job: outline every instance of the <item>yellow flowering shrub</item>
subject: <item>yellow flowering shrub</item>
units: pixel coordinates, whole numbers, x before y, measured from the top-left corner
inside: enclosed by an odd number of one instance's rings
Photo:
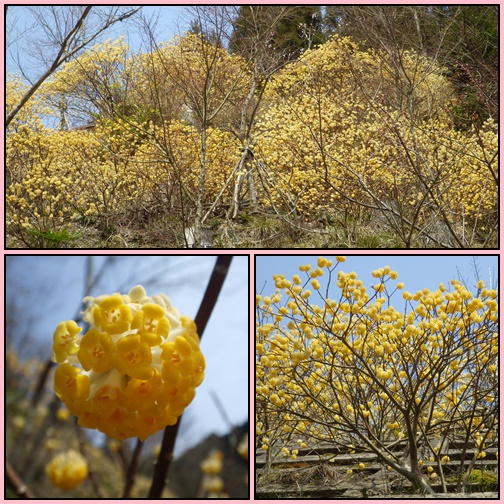
[[[33,232],[72,230],[76,220],[85,217],[99,217],[103,220],[132,208],[132,202],[137,202],[137,175],[130,167],[129,160],[114,156],[112,150],[118,141],[113,135],[112,126],[102,126],[93,134],[77,131],[57,131],[45,129],[34,131],[27,127],[20,127],[17,132],[8,135],[6,155],[12,174],[6,197],[6,224],[8,232],[29,246],[40,245],[34,238]],[[122,139],[122,148],[129,139]]]
[[[76,181],[72,173],[73,149],[63,150],[61,148],[63,138],[68,139],[66,134],[55,132],[48,132],[43,129],[36,131],[26,126],[22,126],[7,136],[6,157],[11,174],[10,184],[7,188],[6,199],[6,227],[8,232],[16,236],[26,243],[30,244],[29,230],[41,231],[66,229],[72,221],[75,205],[75,189]]]
[[[450,109],[454,95],[441,69],[421,56],[410,53],[402,54],[402,73],[399,85],[393,67],[384,63],[388,59],[383,55],[362,51],[347,38],[334,37],[316,49],[306,52],[300,60],[286,66],[276,74],[265,93],[267,105],[258,122],[256,148],[269,172],[271,186],[263,198],[265,204],[273,203],[289,210],[294,207],[300,212],[311,215],[336,208],[356,211],[359,205],[376,206],[378,202],[390,204],[404,216],[419,225],[427,225],[441,208],[449,222],[461,236],[463,227],[470,223],[485,237],[489,222],[495,222],[497,209],[497,125],[489,119],[480,131],[458,131],[454,126]],[[397,104],[398,85],[402,99]],[[409,95],[406,83],[414,90]]]
[[[46,467],[46,473],[49,479],[54,486],[62,490],[70,490],[79,486],[85,479],[88,473],[88,466],[86,461],[80,453],[74,450],[67,450],[56,455],[49,463]]]
[[[195,397],[195,388],[201,384],[204,375],[205,361],[199,347],[199,340],[194,322],[178,312],[164,294],[148,297],[142,286],[136,286],[126,295],[117,294],[83,298],[89,303],[82,318],[91,327],[83,336],[79,335],[81,328],[73,321],[61,322],[54,331],[53,358],[58,364],[54,379],[55,392],[72,414],[79,417],[79,424],[84,427],[98,429],[113,438],[120,440],[136,436],[143,440],[168,425],[174,425],[179,417]]]
[[[351,39],[334,36],[316,48],[305,51],[297,61],[283,66],[264,82],[259,82],[245,59],[190,33],[162,43],[152,51],[132,55],[123,38],[97,44],[60,68],[45,82],[15,118],[6,133],[6,232],[27,247],[56,246],[59,239],[76,240],[92,225],[106,239],[116,228],[142,226],[152,217],[169,213],[175,229],[191,221],[199,199],[202,207],[222,215],[222,205],[230,205],[237,178],[248,169],[260,203],[290,213],[295,211],[313,218],[349,216],[371,220],[376,210],[381,225],[393,230],[407,246],[416,245],[415,237],[436,233],[430,229],[440,222],[445,234],[436,245],[468,247],[492,243],[498,216],[498,125],[489,119],[478,129],[457,130],[453,116],[455,94],[441,67],[417,53],[404,51],[400,57],[400,70],[388,54],[375,50],[362,51]],[[7,109],[14,107],[27,88],[21,77],[8,75],[6,85]],[[93,116],[96,122],[91,131],[54,131],[47,124],[66,126],[61,117],[63,109],[68,111],[67,127]],[[234,171],[248,142],[255,155],[238,174]],[[243,132],[253,110],[256,116],[250,133]],[[243,187],[239,198],[252,196],[249,185]],[[257,96],[248,95],[254,87]]]
[[[193,117],[186,120],[196,126],[201,124],[203,109],[212,125],[229,125],[241,111],[239,106],[247,94],[250,74],[245,61],[238,55],[232,55],[223,48],[215,46],[199,35],[188,33],[184,33],[158,45],[154,51],[132,57],[129,64],[135,77],[132,88],[132,97],[136,102],[152,104],[158,111],[159,116],[165,120],[171,120],[190,110]]]
[[[256,296],[256,433],[265,450],[276,450],[270,439],[287,444],[293,436],[302,436],[302,444],[330,442],[343,448],[356,444],[384,458],[386,463],[421,487],[425,482],[394,458],[386,455],[385,443],[407,437],[420,440],[440,438],[440,446],[427,445],[431,455],[440,465],[450,460],[440,449],[442,439],[447,433],[474,438],[483,459],[481,430],[487,428],[488,443],[496,443],[498,432],[497,396],[498,392],[498,290],[487,288],[481,279],[474,294],[459,280],[452,280],[450,288],[440,284],[437,290],[422,289],[416,292],[397,292],[396,281],[400,274],[387,266],[373,271],[372,276],[380,281],[379,288],[367,289],[355,272],[342,270],[343,257],[337,257],[335,261],[318,257],[318,268],[300,264],[298,274],[289,279],[280,274],[273,276],[275,291],[272,296]],[[295,288],[312,282],[314,276],[330,286],[309,294]],[[285,446],[272,454],[292,455]],[[393,292],[399,298],[398,307],[394,306]],[[406,461],[410,466],[416,459]]]
[[[43,84],[40,91],[54,107],[58,107],[60,95],[70,100],[70,108],[73,100],[93,97],[98,100],[108,96],[116,81],[124,77],[126,59],[128,55],[129,47],[124,41],[124,36],[114,40],[108,39],[102,43],[99,43],[84,51],[76,58],[68,61]]]

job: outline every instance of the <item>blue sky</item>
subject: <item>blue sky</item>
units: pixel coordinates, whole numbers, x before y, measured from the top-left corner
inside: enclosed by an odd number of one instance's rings
[[[206,377],[189,409],[190,428],[185,438],[192,446],[211,433],[223,434],[229,431],[211,396],[212,392],[217,395],[232,423],[238,426],[248,418],[249,400],[248,396],[249,386],[248,257],[235,255],[220,297],[203,336],[201,346],[207,361]],[[7,257],[6,270],[6,305],[16,296],[25,319],[35,321],[26,328],[37,345],[37,354],[43,361],[51,356],[52,335],[56,326],[60,321],[72,319],[80,308],[80,303],[83,296],[86,256],[23,256]],[[183,314],[195,318],[215,261],[216,256],[112,256],[114,262],[106,264],[105,269],[101,269],[108,256],[94,256],[95,277],[100,271],[98,283],[91,295],[107,294],[119,291],[125,293],[138,282],[144,284],[149,295],[164,292],[171,300],[173,305]],[[14,334],[6,334],[7,344],[21,336],[22,332]]]
[[[6,64],[7,72],[18,73],[12,55],[20,51],[22,63],[31,78],[40,75],[40,65],[38,57],[29,56],[29,46],[26,42],[26,36],[31,40],[40,34],[40,30],[33,30],[34,19],[27,7],[14,5],[9,8],[7,21],[9,27],[12,19],[16,21],[15,26],[22,32],[29,29],[23,37],[13,43],[6,53]],[[185,6],[165,6],[154,5],[142,7],[139,13],[147,19],[159,17],[155,31],[158,36],[156,41],[160,42],[169,39],[188,28],[188,14]],[[123,22],[117,23],[103,33],[92,45],[110,38],[115,39],[124,36],[132,51],[139,51],[142,46],[141,26],[138,20],[138,14]],[[13,40],[11,32],[9,40]]]
[[[481,278],[489,285],[489,267],[494,285],[497,285],[498,265],[497,256],[479,255],[395,255],[391,254],[379,255],[359,255],[341,254],[346,256],[346,261],[337,267],[345,272],[355,271],[368,289],[379,281],[370,274],[374,270],[388,265],[399,274],[398,279],[393,284],[400,282],[406,283],[403,290],[413,292],[427,288],[431,290],[437,290],[439,283],[444,283],[448,289],[451,278],[464,280],[471,291],[475,292],[474,286],[475,282],[473,256],[478,266]],[[299,274],[303,280],[305,274],[299,271],[299,264],[310,264],[313,268],[317,268],[317,257],[322,256],[335,261],[335,256],[328,254],[318,254],[316,255],[297,255],[257,256],[255,266],[256,292],[264,295],[270,295],[276,290],[271,275],[282,273],[288,280],[295,274]],[[318,279],[322,286],[326,285],[327,275]]]

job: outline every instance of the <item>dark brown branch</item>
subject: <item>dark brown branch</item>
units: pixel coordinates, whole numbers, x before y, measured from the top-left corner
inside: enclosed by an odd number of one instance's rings
[[[208,284],[202,301],[195,319],[195,321],[199,336],[201,338],[211,314],[215,306],[223,284],[227,275],[228,270],[232,260],[233,255],[220,255],[218,257]]]
[[[233,255],[219,255],[215,264],[202,301],[195,319],[196,324],[200,338],[201,338],[216,303],[226,277]],[[167,474],[173,458],[173,451],[178,431],[182,416],[175,425],[166,427],[164,431],[161,449],[158,459],[155,465],[153,479],[148,498],[160,498],[164,487]]]
[[[137,443],[128,468],[126,476],[126,482],[124,491],[123,498],[130,498],[130,494],[135,482],[135,476],[138,466],[140,458],[141,448],[142,450],[143,442],[139,439],[137,439]]]

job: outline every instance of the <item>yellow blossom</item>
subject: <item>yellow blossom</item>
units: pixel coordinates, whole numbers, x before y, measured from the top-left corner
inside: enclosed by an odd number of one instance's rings
[[[212,476],[204,479],[203,486],[202,484],[203,488],[206,492],[211,492],[216,493],[221,492],[224,487],[224,483],[221,477],[217,476]]]
[[[66,322],[61,322],[56,329],[53,336],[53,352],[54,360],[59,363],[64,362],[68,356],[77,353],[78,349],[76,342],[78,333],[80,333],[82,329],[77,325],[75,321],[68,321]]]
[[[142,343],[139,335],[132,334],[119,339],[116,345],[118,350],[112,355],[112,359],[114,366],[121,374],[140,379],[148,379],[152,377],[153,369],[151,366],[152,360],[152,355],[149,347],[146,343]]]
[[[173,425],[195,396],[195,389],[204,379],[205,359],[199,348],[199,339],[194,322],[181,314],[171,305],[169,298],[162,294],[149,298],[142,286],[136,286],[126,295],[117,294],[84,298],[89,303],[82,318],[90,325],[90,329],[79,340],[76,336],[81,329],[73,322],[61,322],[54,333],[54,357],[59,363],[54,376],[54,390],[71,413],[79,417],[79,424],[85,427],[98,429],[109,436],[120,440],[136,436],[143,440],[168,425]]]
[[[215,450],[210,452],[208,456],[201,462],[200,467],[203,473],[214,475],[219,473],[222,471],[223,459],[223,453],[219,450]]]
[[[116,348],[109,334],[105,333],[101,333],[94,327],[84,335],[81,340],[79,349],[77,355],[82,366],[87,372],[91,369],[96,372],[104,372],[112,367],[111,358],[114,355]]]
[[[87,476],[88,472],[88,468],[86,460],[82,456],[82,455],[74,450],[69,450],[56,455],[46,467],[46,473],[51,482],[54,486],[63,490],[69,490],[75,488],[80,485]]]

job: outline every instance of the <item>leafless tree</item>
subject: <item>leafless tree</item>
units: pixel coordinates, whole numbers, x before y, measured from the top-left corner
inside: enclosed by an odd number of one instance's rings
[[[28,8],[33,20],[33,25],[28,27],[25,32],[15,26],[19,21],[17,10],[26,8],[13,6],[9,11],[7,35],[11,38],[6,41],[7,49],[18,48],[11,56],[16,62],[18,70],[29,84],[28,89],[19,101],[6,115],[6,128],[21,109],[36,92],[44,81],[50,77],[60,66],[77,55],[107,29],[116,23],[124,21],[139,11],[140,7],[131,8],[127,7],[60,6],[35,6]],[[35,77],[31,76],[31,72],[25,61],[27,55],[31,56],[36,62],[39,69]],[[19,47],[21,36],[23,41],[27,39],[25,51]]]

